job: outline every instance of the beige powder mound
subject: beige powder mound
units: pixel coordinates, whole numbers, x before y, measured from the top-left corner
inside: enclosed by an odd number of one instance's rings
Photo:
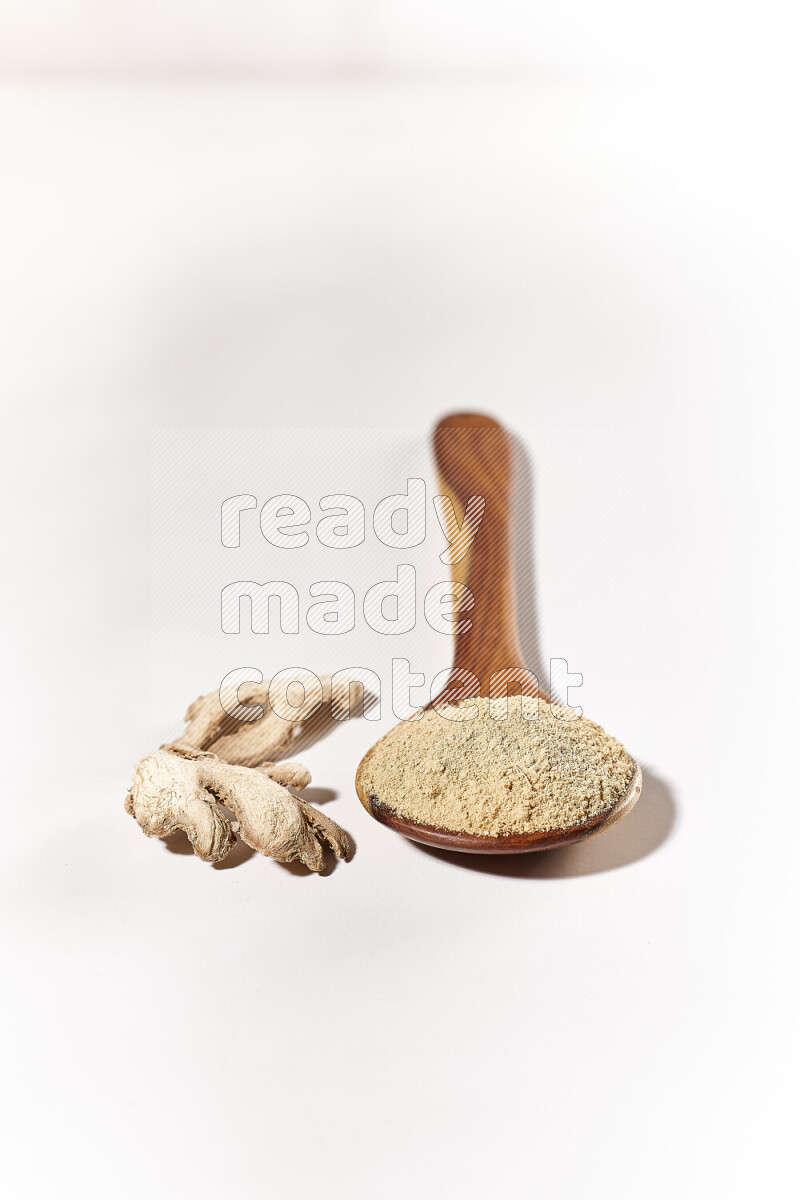
[[[359,788],[406,818],[439,828],[485,836],[565,829],[608,811],[628,790],[637,766],[622,745],[596,724],[561,707],[525,697],[509,698],[507,719],[498,721],[491,714],[506,712],[506,702],[483,698],[462,701],[441,711],[427,710],[418,721],[401,723],[380,740],[361,767]],[[469,720],[458,718],[477,708],[477,716]]]

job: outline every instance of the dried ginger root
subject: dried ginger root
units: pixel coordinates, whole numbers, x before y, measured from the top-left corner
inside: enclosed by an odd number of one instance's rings
[[[302,788],[311,782],[310,772],[298,763],[267,764],[255,769],[224,763],[215,755],[181,742],[166,746],[139,762],[125,806],[148,836],[166,837],[180,829],[187,834],[197,857],[215,863],[225,857],[239,835],[251,848],[280,861],[300,860],[313,872],[324,869],[323,843],[327,843],[339,857],[346,858],[351,850],[349,839],[341,828],[311,805],[287,790],[287,785]],[[220,806],[224,804],[236,817],[232,822]]]
[[[268,697],[269,681],[262,684],[242,684],[238,690],[238,700],[243,706],[262,706],[263,714],[257,721],[240,721],[229,716],[220,703],[219,690],[197,698],[189,708],[186,715],[187,725],[181,740],[216,754],[225,761],[244,766],[255,767],[282,757],[290,748],[300,725],[311,715],[318,704],[331,704],[334,697],[343,703],[350,689],[356,703],[363,699],[363,687],[360,683],[345,681],[337,684],[335,693],[330,675],[318,678],[322,686],[321,700],[308,693],[294,712],[291,720],[284,719],[271,708]],[[288,699],[294,704],[292,689],[297,685],[289,684]]]
[[[204,752],[178,744],[171,747],[165,747],[139,761],[125,804],[126,811],[135,818],[147,836],[164,838],[180,830],[186,833],[196,855],[206,861],[219,862],[237,840],[228,819],[221,809],[215,796],[207,790],[199,765]]]
[[[200,698],[189,708],[187,729],[181,739],[140,760],[124,806],[148,836],[165,837],[179,830],[185,831],[197,856],[206,861],[219,862],[236,842],[236,835],[258,852],[284,862],[299,860],[314,872],[324,869],[323,843],[328,845],[341,858],[348,858],[352,847],[344,830],[304,800],[288,791],[289,786],[301,790],[311,783],[311,773],[299,763],[270,761],[288,748],[309,707],[304,705],[292,722],[286,722],[270,710],[263,689],[251,689],[244,703],[261,703],[266,712],[258,722],[238,722],[233,732],[220,733],[220,727],[231,721],[220,705],[218,692]],[[323,701],[331,701],[330,679],[323,681]],[[231,821],[222,805],[235,815]]]

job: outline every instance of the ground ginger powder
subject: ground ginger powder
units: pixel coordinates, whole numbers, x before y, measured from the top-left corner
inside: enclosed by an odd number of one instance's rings
[[[361,766],[360,787],[403,817],[437,828],[485,836],[567,829],[607,812],[628,791],[637,767],[623,746],[598,725],[562,707],[528,697],[512,697],[507,700],[471,699],[437,710],[427,709],[419,720],[398,724],[374,747]],[[473,719],[459,719],[476,710]],[[493,717],[507,712],[505,720]]]

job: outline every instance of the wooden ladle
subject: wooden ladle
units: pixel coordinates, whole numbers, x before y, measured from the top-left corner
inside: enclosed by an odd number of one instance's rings
[[[466,584],[475,600],[468,612],[469,626],[456,635],[453,670],[435,703],[512,692],[540,697],[540,702],[549,704],[549,698],[526,669],[520,645],[516,612],[511,544],[511,499],[514,449],[508,433],[492,418],[477,413],[452,414],[439,421],[434,432],[434,450],[444,492],[449,497],[459,523],[463,525],[471,497],[483,497],[486,505],[468,554],[453,569],[454,582]],[[380,740],[361,761],[356,778],[356,789],[363,805],[375,819],[411,839],[432,846],[470,853],[510,854],[561,847],[581,840],[615,823],[631,810],[641,794],[642,778],[638,765],[627,791],[607,810],[581,823],[564,829],[497,836],[479,836],[418,823],[397,813],[391,795],[372,795],[365,783],[365,768],[382,747]],[[472,513],[477,514],[479,503],[473,502]]]

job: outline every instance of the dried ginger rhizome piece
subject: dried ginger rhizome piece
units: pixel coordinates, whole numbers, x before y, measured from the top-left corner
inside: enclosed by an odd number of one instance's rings
[[[314,871],[324,870],[323,847],[327,845],[341,858],[350,857],[351,845],[346,833],[334,822],[293,792],[309,786],[311,773],[299,763],[272,761],[288,750],[299,727],[315,706],[310,701],[299,706],[291,722],[284,720],[269,707],[267,686],[249,689],[245,702],[262,705],[263,715],[254,721],[235,721],[224,711],[217,692],[198,698],[187,712],[187,728],[181,740],[165,747],[139,761],[125,806],[147,835],[164,838],[177,831],[185,832],[197,856],[213,863],[223,859],[239,837],[258,852],[284,862],[298,860]],[[322,702],[331,702],[330,679],[322,684]]]
[[[334,705],[347,712],[351,702],[357,704],[363,700],[363,686],[357,682],[339,678],[335,681],[329,676],[308,676],[311,681],[307,686],[299,678],[287,686],[281,712],[276,711],[270,702],[270,684],[243,683],[238,689],[230,687],[227,708],[223,708],[219,690],[197,698],[186,713],[187,725],[181,740],[216,754],[225,761],[245,766],[256,766],[278,760],[289,751],[299,729],[321,705]]]

